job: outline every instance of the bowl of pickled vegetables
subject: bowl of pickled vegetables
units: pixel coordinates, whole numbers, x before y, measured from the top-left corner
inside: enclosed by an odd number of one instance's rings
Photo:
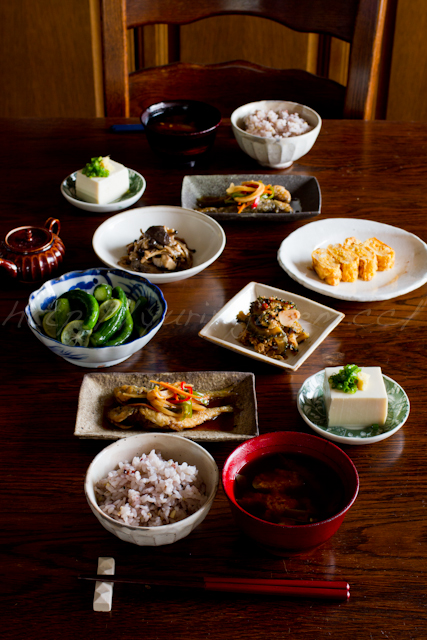
[[[112,366],[126,360],[145,346],[155,335],[164,321],[167,306],[161,290],[142,276],[134,275],[119,269],[95,268],[83,271],[73,271],[45,283],[30,295],[25,311],[28,326],[35,336],[55,354],[76,365],[88,368],[98,368]]]

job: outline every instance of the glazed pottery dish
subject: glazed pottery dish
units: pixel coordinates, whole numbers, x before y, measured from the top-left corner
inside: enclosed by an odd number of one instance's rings
[[[231,116],[231,124],[234,135],[240,147],[244,152],[263,166],[275,169],[284,169],[289,167],[296,161],[308,153],[313,146],[319,134],[322,125],[322,121],[318,113],[309,107],[294,102],[275,100],[264,100],[246,104],[235,110]],[[245,119],[256,114],[267,114],[271,112],[278,114],[285,111],[308,124],[308,130],[298,134],[298,124],[289,137],[283,137],[283,134],[275,135],[274,130],[270,135],[275,137],[266,137],[265,132],[266,125],[265,123],[266,115],[261,117],[260,126],[253,129],[259,134],[249,133],[248,128],[245,124]],[[299,131],[305,131],[304,127]],[[281,115],[278,120],[282,120]],[[272,128],[277,130],[277,126]]]
[[[93,237],[93,247],[96,254],[103,263],[114,268],[121,268],[134,275],[138,273],[158,285],[187,279],[201,272],[218,259],[224,249],[226,242],[225,234],[220,224],[205,214],[175,206],[160,205],[134,209],[111,217],[99,226]],[[140,238],[142,233],[153,227],[165,227],[175,231],[178,239],[184,240],[191,255],[192,266],[184,269],[169,270],[165,268],[160,268],[153,272],[145,273],[140,271],[136,272],[133,268],[121,265],[123,258],[127,258],[128,253],[127,246]]]
[[[253,373],[226,371],[192,371],[188,372],[114,373],[91,373],[84,375],[80,391],[74,435],[80,438],[115,440],[150,431],[164,431],[164,427],[153,424],[149,426],[136,419],[133,425],[126,424],[122,427],[108,419],[108,408],[114,407],[114,390],[125,385],[131,385],[138,388],[153,388],[153,380],[174,384],[178,381],[184,381],[199,392],[212,392],[230,389],[230,396],[224,400],[224,404],[231,404],[233,411],[217,415],[197,426],[178,431],[170,432],[192,440],[203,442],[243,441],[258,435],[258,427],[257,404],[255,390],[255,377]]]
[[[339,323],[344,318],[344,314],[306,298],[293,293],[255,282],[250,282],[218,311],[199,333],[200,337],[237,353],[280,368],[296,371]],[[247,314],[251,306],[260,296],[268,298],[272,296],[293,303],[300,314],[300,324],[303,330],[308,333],[308,337],[298,345],[298,350],[287,350],[282,359],[277,359],[266,354],[255,350],[253,346],[240,341],[244,328],[241,322],[237,322],[237,317],[240,312]]]
[[[359,486],[358,473],[350,458],[337,446],[319,437],[295,432],[278,431],[261,435],[240,445],[228,457],[223,467],[222,482],[235,521],[245,534],[272,553],[281,555],[290,550],[308,549],[322,544],[338,530],[357,497]]]
[[[408,396],[400,385],[386,375],[382,375],[388,399],[387,417],[384,425],[373,425],[359,429],[351,429],[341,426],[328,427],[328,423],[323,390],[325,372],[323,370],[306,379],[298,393],[297,404],[300,415],[309,426],[318,434],[330,440],[343,444],[354,444],[358,445],[375,443],[394,435],[405,423],[409,415],[410,407]]]
[[[277,258],[280,265],[291,278],[309,289],[333,298],[358,302],[388,300],[415,290],[427,282],[427,244],[417,236],[397,227],[369,220],[346,218],[331,218],[308,223],[284,238],[278,251]],[[340,282],[335,287],[320,279],[313,267],[312,252],[318,249],[325,249],[330,245],[342,244],[347,238],[358,239],[362,243],[371,238],[377,239],[392,249],[396,255],[393,268],[377,272],[368,282],[359,278],[353,282]]]
[[[129,207],[136,203],[144,193],[146,186],[146,182],[143,176],[132,169],[128,169],[129,179],[129,190],[123,195],[111,203],[99,204],[92,202],[87,202],[76,195],[76,180],[77,172],[74,172],[65,178],[61,184],[61,193],[69,203],[78,208],[93,213],[110,213],[120,211]]]
[[[284,221],[288,222],[315,217],[319,215],[321,210],[321,195],[319,183],[314,176],[291,175],[239,174],[231,175],[189,175],[184,177],[182,185],[181,198],[181,203],[184,208],[195,209],[202,209],[203,212],[217,220],[261,220],[271,222]],[[243,181],[256,182],[260,181],[267,185],[278,185],[289,191],[291,196],[290,205],[293,211],[261,212],[249,206],[240,212],[227,210],[227,206],[210,206],[208,201],[223,198],[231,184],[240,185]]]
[[[94,458],[87,471],[84,488],[87,501],[94,515],[105,529],[122,540],[141,546],[159,546],[171,544],[189,535],[206,517],[210,509],[218,489],[219,473],[215,460],[203,447],[192,441],[175,435],[146,433],[118,440],[104,449]],[[142,508],[136,517],[137,509],[132,513],[132,509],[128,503],[121,509],[122,517],[112,506],[102,509],[100,504],[104,499],[104,505],[116,496],[107,488],[103,493],[109,495],[105,500],[96,489],[96,485],[111,472],[118,469],[124,462],[134,463],[135,457],[141,458],[141,464],[137,465],[147,473],[147,469],[153,474],[148,483],[158,501],[161,514],[161,521],[156,520],[157,515]],[[164,503],[171,499],[161,486],[168,474],[174,486],[174,495],[180,493],[169,512]],[[194,511],[182,519],[177,519],[173,510],[181,517],[186,502],[191,503],[187,510]],[[171,466],[162,461],[170,461],[183,466],[175,472]],[[144,525],[129,524],[125,521],[146,520]],[[141,496],[145,495],[143,489],[137,486]],[[124,470],[132,472],[132,468],[124,466]],[[195,466],[197,471],[190,469],[186,465]],[[123,483],[119,473],[118,484]],[[150,522],[156,521],[156,525],[148,526]],[[117,481],[110,479],[113,484]]]
[[[136,274],[130,274],[118,269],[94,268],[86,270],[69,272],[56,279],[50,280],[30,295],[25,311],[28,326],[37,339],[53,353],[78,366],[88,368],[97,368],[113,366],[127,359],[139,351],[152,339],[162,326],[165,317],[167,306],[161,291],[153,284],[144,278]],[[70,291],[79,289],[91,295],[97,286],[102,284],[122,289],[127,299],[136,302],[142,295],[146,300],[144,315],[144,326],[140,337],[131,336],[128,341],[116,346],[80,346],[76,344],[71,346],[63,343],[51,335],[47,335],[43,325],[44,316],[52,310],[56,299],[63,294]]]

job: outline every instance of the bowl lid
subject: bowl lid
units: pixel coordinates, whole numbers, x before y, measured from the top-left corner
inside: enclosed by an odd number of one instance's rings
[[[52,241],[52,234],[48,229],[30,226],[26,226],[11,230],[7,235],[5,239],[5,243],[8,249],[20,253],[28,253],[42,251],[48,248]]]

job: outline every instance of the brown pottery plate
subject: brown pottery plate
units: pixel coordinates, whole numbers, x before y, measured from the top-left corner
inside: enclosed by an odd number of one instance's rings
[[[128,373],[91,373],[84,375],[80,390],[77,415],[74,435],[80,438],[115,440],[142,433],[153,432],[161,432],[179,435],[197,441],[215,442],[224,441],[243,441],[258,435],[257,405],[255,391],[255,378],[254,373],[206,371],[208,372]],[[216,419],[203,424],[196,428],[181,431],[163,430],[155,426],[148,431],[139,427],[120,429],[109,423],[105,417],[106,409],[114,406],[113,395],[114,388],[122,385],[151,386],[150,380],[163,381],[171,383],[182,380],[193,385],[195,390],[208,391],[218,390],[231,386],[237,395],[234,413],[222,414]],[[222,416],[227,416],[227,420],[221,420]]]

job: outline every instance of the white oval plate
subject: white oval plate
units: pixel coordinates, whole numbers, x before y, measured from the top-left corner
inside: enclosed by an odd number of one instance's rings
[[[281,244],[277,256],[280,265],[290,277],[307,288],[331,297],[351,301],[377,301],[391,299],[417,289],[427,282],[427,244],[415,235],[394,226],[362,219],[342,218],[331,218],[308,223],[289,235]],[[326,247],[330,244],[342,243],[348,237],[354,236],[362,241],[374,236],[393,248],[397,254],[394,267],[388,271],[378,272],[371,281],[342,282],[336,286],[328,285],[318,277],[313,268],[311,254],[315,249]]]
[[[100,260],[108,266],[145,277],[150,281],[158,285],[186,279],[205,269],[221,255],[226,243],[225,233],[219,223],[205,214],[175,206],[159,205],[132,209],[109,218],[97,228],[93,237],[93,249]],[[119,265],[120,259],[127,254],[127,245],[141,236],[141,230],[145,231],[152,225],[163,225],[176,230],[180,238],[184,239],[190,249],[194,251],[192,268],[180,271],[165,273],[149,273],[137,272]]]
[[[383,375],[388,399],[388,410],[386,422],[383,426],[379,427],[372,426],[358,430],[351,430],[344,427],[328,427],[326,409],[324,404],[323,393],[324,369],[305,380],[298,393],[297,402],[299,413],[307,424],[317,433],[330,440],[345,444],[369,444],[383,440],[391,436],[401,428],[409,416],[410,406],[408,396],[400,385],[387,376]]]
[[[73,206],[88,211],[100,213],[116,212],[125,209],[129,207],[138,201],[144,192],[146,187],[146,182],[143,176],[132,169],[128,169],[130,186],[128,191],[118,199],[111,203],[105,204],[100,204],[85,202],[76,196],[75,187],[76,177],[77,171],[71,174],[61,183],[61,193]]]

